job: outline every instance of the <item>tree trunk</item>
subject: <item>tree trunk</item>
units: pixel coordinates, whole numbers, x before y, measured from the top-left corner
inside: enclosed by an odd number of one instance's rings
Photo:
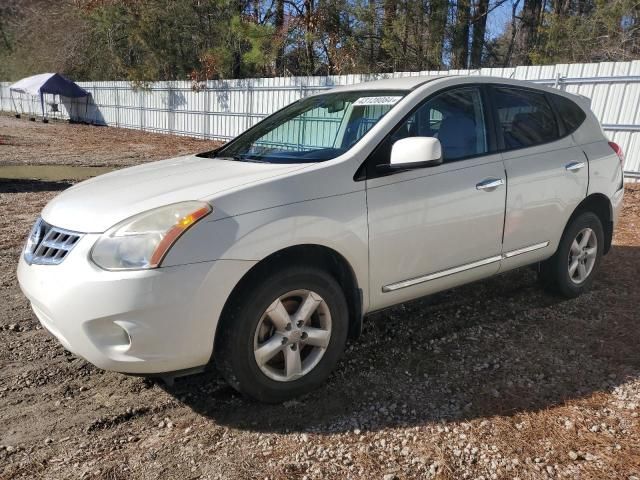
[[[394,71],[399,70],[405,70],[410,69],[407,67],[408,63],[408,58],[407,54],[409,41],[409,22],[405,19],[403,31],[402,46],[403,55],[401,58],[401,62],[398,62],[398,58],[394,59]]]
[[[242,47],[240,39],[236,38],[233,41],[233,47],[232,63],[231,70],[232,78],[241,78],[242,70]],[[244,13],[246,6],[244,0],[236,0],[235,6],[237,15],[241,18]]]
[[[521,16],[519,28],[516,37],[516,52],[513,58],[517,65],[531,65],[531,52],[535,50],[537,39],[537,33],[541,17],[542,4],[542,0],[525,0]]]
[[[313,39],[314,35],[313,28],[314,0],[304,0],[305,39],[306,65],[306,75],[313,75],[315,71],[315,64],[314,43]]]
[[[593,5],[591,1],[583,0],[578,0],[577,3],[577,14],[581,16],[588,14],[592,9]]]
[[[368,38],[368,55],[366,59],[366,63],[369,71],[375,71],[376,49],[376,38],[377,34],[376,25],[376,0],[368,0],[368,11],[366,16],[366,20],[369,24],[366,26],[366,30]]]
[[[420,71],[424,69],[425,53],[428,52],[429,45],[425,45],[425,17],[423,9],[422,11],[423,6],[419,2],[415,2],[412,16],[414,19],[413,24],[414,28],[415,50],[416,50],[414,62],[412,66],[416,70]]]
[[[284,30],[284,0],[276,0],[274,25],[280,44],[276,54],[276,58],[275,62],[276,68],[276,75],[284,75],[284,57],[285,51],[284,47],[286,38],[286,33]]]
[[[431,43],[434,51],[432,57],[434,60],[434,68],[438,69],[443,66],[443,55],[446,38],[446,29],[449,6],[448,0],[433,0],[431,4],[430,29],[432,42]]]
[[[503,67],[507,67],[511,65],[511,61],[515,45],[516,36],[517,32],[517,17],[516,13],[520,2],[520,0],[516,0],[516,1],[512,3],[512,11],[510,29],[510,38],[508,50],[506,55],[504,61]]]
[[[453,46],[452,66],[453,68],[462,69],[466,68],[468,63],[469,41],[470,6],[471,8],[470,0],[458,0],[457,2],[456,21],[453,33]]]
[[[396,15],[397,9],[397,0],[384,0],[383,9],[382,30],[380,33],[380,44],[377,61],[378,67],[377,71],[388,72],[393,70],[393,64],[391,55],[385,48],[385,39],[391,38],[392,34],[393,21]]]
[[[571,4],[570,0],[554,0],[553,7],[554,14],[564,17],[568,16],[570,9],[570,4]]]
[[[482,53],[484,45],[488,12],[488,8],[489,0],[478,0],[478,4],[477,4],[474,17],[471,53],[471,68],[480,68],[482,63]]]

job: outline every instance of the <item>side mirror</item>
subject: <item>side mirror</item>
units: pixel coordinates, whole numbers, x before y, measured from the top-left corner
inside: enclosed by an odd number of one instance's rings
[[[442,164],[442,150],[440,141],[436,138],[432,137],[411,137],[397,140],[392,146],[389,165],[386,170],[393,171],[420,168],[430,167]]]

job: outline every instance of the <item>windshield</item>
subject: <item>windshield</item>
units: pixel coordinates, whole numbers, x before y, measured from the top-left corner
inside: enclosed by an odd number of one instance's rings
[[[201,156],[229,157],[241,161],[277,163],[315,163],[335,158],[348,150],[366,134],[407,92],[401,91],[351,91],[321,95],[303,99],[270,116],[217,151]]]

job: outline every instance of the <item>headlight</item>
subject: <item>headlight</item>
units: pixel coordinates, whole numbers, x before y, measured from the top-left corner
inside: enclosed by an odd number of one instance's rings
[[[144,212],[115,225],[102,235],[94,245],[91,252],[91,259],[100,267],[109,270],[148,269],[158,267],[167,252],[181,235],[194,224],[212,211],[211,206],[203,202],[187,201],[166,206]]]

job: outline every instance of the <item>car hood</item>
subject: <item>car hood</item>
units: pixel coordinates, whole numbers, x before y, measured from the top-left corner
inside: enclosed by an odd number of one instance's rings
[[[50,202],[42,212],[43,219],[50,224],[70,230],[89,233],[103,232],[115,224],[131,216],[144,211],[169,204],[187,200],[210,199],[219,193],[288,173],[305,167],[300,164],[273,164],[235,161],[227,159],[204,158],[191,155],[127,168],[89,179],[66,190]]]

